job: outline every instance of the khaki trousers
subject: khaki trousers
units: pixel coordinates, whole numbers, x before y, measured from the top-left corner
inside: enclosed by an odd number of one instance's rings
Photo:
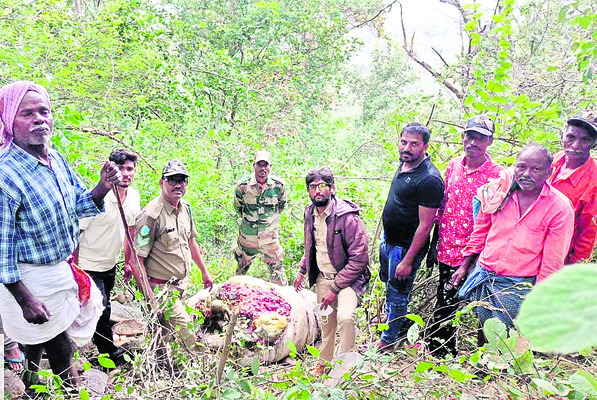
[[[184,291],[178,287],[168,284],[152,284],[152,286],[158,286],[160,291],[164,291],[160,297],[160,311],[165,314],[168,327],[163,329],[164,338],[167,343],[173,340],[175,333],[188,350],[193,350],[196,343],[196,334],[189,327],[191,319],[186,310],[185,304],[181,301]],[[175,296],[177,296],[176,300],[172,301]]]
[[[329,361],[333,360],[336,335],[338,330],[340,338],[338,354],[350,351],[355,346],[355,311],[358,304],[358,297],[352,288],[349,287],[341,290],[338,294],[336,301],[331,305],[334,311],[327,317],[320,319],[322,334],[322,342],[320,350],[320,361]],[[321,303],[323,297],[333,284],[334,280],[325,278],[320,274],[316,282],[317,302]]]

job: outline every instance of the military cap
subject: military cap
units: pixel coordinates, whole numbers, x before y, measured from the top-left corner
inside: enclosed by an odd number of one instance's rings
[[[269,152],[264,150],[261,150],[256,153],[254,163],[257,163],[261,161],[265,161],[269,164],[271,164],[271,156]]]
[[[162,177],[166,177],[176,175],[181,175],[190,176],[185,166],[181,161],[177,160],[170,160],[163,169],[162,173]]]

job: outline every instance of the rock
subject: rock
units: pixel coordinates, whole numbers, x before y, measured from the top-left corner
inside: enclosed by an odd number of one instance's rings
[[[21,380],[13,371],[9,370],[4,370],[4,393],[9,394],[11,399],[18,399],[22,398],[25,394],[25,385]]]
[[[108,375],[100,370],[92,368],[82,373],[83,383],[85,387],[89,393],[91,399],[99,399],[103,396],[106,391],[107,386],[108,382]]]
[[[224,343],[224,338],[222,335],[216,334],[206,334],[201,338],[201,342],[203,343],[209,348],[213,350],[218,350],[222,348]]]
[[[118,302],[114,301],[111,304],[111,321],[117,322],[134,319],[143,320],[143,313],[140,307],[133,304],[124,305]]]
[[[145,327],[143,323],[136,319],[130,319],[128,320],[124,320],[119,322],[114,325],[113,329],[113,333],[119,336],[131,336],[142,335],[144,331]]]
[[[348,373],[362,361],[364,357],[360,354],[356,352],[349,352],[338,355],[331,361],[332,369],[329,374],[329,378],[324,381],[324,384],[329,387],[336,387],[339,383],[344,381],[344,374]]]

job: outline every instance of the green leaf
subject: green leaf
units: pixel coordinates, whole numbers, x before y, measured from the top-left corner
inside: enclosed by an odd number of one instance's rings
[[[434,364],[430,362],[422,361],[417,366],[415,370],[415,372],[420,373],[424,372],[434,367]]]
[[[251,373],[254,375],[258,375],[259,371],[260,362],[258,357],[256,357],[252,360],[251,365]]]
[[[569,382],[572,387],[576,390],[590,396],[597,396],[597,378],[593,375],[585,371],[579,370],[569,378]]]
[[[34,389],[36,393],[47,393],[48,391],[46,385],[31,385],[30,388]]]
[[[558,389],[551,383],[550,382],[543,379],[537,378],[532,378],[532,380],[539,389],[543,390],[545,394],[549,395],[553,395],[558,393]]]
[[[422,318],[418,315],[414,314],[408,314],[404,316],[406,317],[405,318],[409,319],[418,324],[419,326],[424,327],[424,323]]]
[[[222,394],[222,398],[224,399],[228,399],[232,400],[234,399],[238,399],[242,397],[242,394],[238,391],[234,389],[226,389]]]
[[[452,378],[458,382],[464,382],[471,379],[477,377],[474,375],[465,373],[460,370],[456,369],[452,369],[448,370],[448,375]]]
[[[407,339],[410,344],[414,344],[419,338],[420,327],[416,324],[412,324],[409,328],[407,332]]]
[[[251,383],[247,380],[246,379],[242,379],[241,381],[240,379],[239,385],[243,391],[250,394],[251,392],[252,394],[252,387]]]
[[[318,349],[317,348],[313,346],[307,345],[306,347],[309,353],[315,358],[319,358],[320,353]]]
[[[544,352],[573,353],[597,345],[597,320],[595,316],[597,312],[597,264],[577,264],[567,266],[562,270],[551,275],[544,281],[536,285],[523,301],[516,324],[524,335],[531,341],[531,348]]]
[[[79,392],[80,400],[89,400],[90,398],[90,396],[88,392],[85,388],[81,388]]]
[[[486,320],[483,326],[483,330],[484,334],[488,341],[489,346],[493,348],[497,349],[499,343],[507,338],[507,329],[504,323],[503,323],[497,318],[491,318]]]
[[[112,369],[116,367],[115,363],[106,355],[105,354],[101,354],[98,358],[98,361],[101,366],[105,368]]]
[[[377,331],[384,331],[389,329],[389,324],[385,323],[381,323],[377,325]]]
[[[297,350],[297,349],[295,345],[292,341],[287,341],[286,344],[290,351],[290,357],[293,358],[296,356]]]

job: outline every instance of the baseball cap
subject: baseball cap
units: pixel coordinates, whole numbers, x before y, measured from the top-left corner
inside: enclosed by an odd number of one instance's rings
[[[477,132],[486,136],[493,136],[495,128],[493,121],[489,117],[485,115],[481,114],[481,115],[476,116],[469,119],[464,130],[464,133],[471,131]]]
[[[256,153],[254,162],[256,163],[260,161],[265,161],[269,164],[271,164],[271,156],[269,152],[264,150],[261,150]]]
[[[583,111],[568,119],[567,124],[570,125],[579,126],[583,127],[588,130],[592,136],[597,136],[597,112],[593,111]]]
[[[170,160],[163,169],[162,174],[163,177],[166,177],[174,175],[184,175],[188,177],[189,175],[188,171],[187,170],[182,162],[178,160]]]

